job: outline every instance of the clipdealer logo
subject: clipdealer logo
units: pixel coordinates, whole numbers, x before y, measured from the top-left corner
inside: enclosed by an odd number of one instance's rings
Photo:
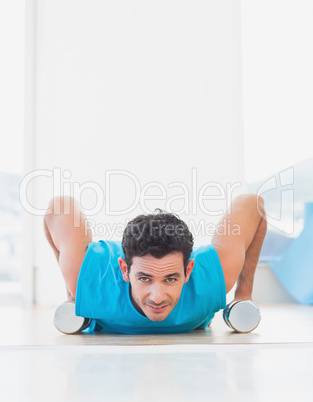
[[[47,180],[51,190],[51,199],[53,199],[53,214],[61,214],[60,195],[70,195],[80,204],[80,211],[74,210],[74,226],[80,226],[80,212],[89,217],[97,214],[103,211],[106,216],[120,216],[132,213],[139,207],[143,213],[152,213],[155,208],[149,209],[147,205],[153,201],[157,201],[158,207],[166,211],[173,212],[179,215],[183,214],[196,217],[201,213],[211,217],[220,216],[227,210],[231,212],[230,208],[234,190],[242,186],[242,182],[228,183],[224,186],[217,182],[211,181],[198,186],[197,168],[191,168],[190,182],[187,184],[180,181],[171,182],[166,186],[162,183],[154,181],[146,183],[142,186],[138,178],[131,172],[124,170],[108,170],[104,172],[104,189],[100,184],[93,181],[80,182],[71,180],[72,174],[68,169],[63,171],[58,167],[51,170],[45,169],[34,170],[26,175],[20,183],[20,202],[25,211],[36,216],[41,216],[52,213],[52,209],[42,208],[31,203],[29,195],[29,189],[38,179]],[[292,234],[294,230],[294,191],[292,186],[294,182],[294,168],[290,167],[279,173],[279,177],[273,176],[264,182],[258,189],[256,193],[266,199],[266,195],[274,191],[279,194],[279,203],[275,204],[275,214],[278,210],[279,216],[271,215],[265,205],[266,216],[268,223],[277,229],[287,234]],[[210,223],[205,219],[198,221],[191,219],[186,222],[195,235],[207,235],[212,236],[215,232],[239,235],[241,230],[230,223],[229,219],[225,219],[217,225]],[[116,235],[121,236],[129,219],[125,219],[125,223],[97,223],[93,220],[88,218],[85,224],[85,229],[90,230],[96,235],[112,238]],[[117,191],[124,195],[122,190],[118,189],[116,185],[119,179],[126,180],[133,189],[133,197],[129,197],[126,208],[114,209],[114,197],[111,192]],[[82,205],[82,196],[86,191],[88,198],[94,200],[92,207],[88,209]],[[219,208],[223,205],[224,209],[213,209],[214,201],[218,201]],[[179,210],[173,208],[178,203],[182,206]],[[63,211],[64,214],[69,214],[73,211],[67,210]],[[262,208],[258,211],[262,216]]]

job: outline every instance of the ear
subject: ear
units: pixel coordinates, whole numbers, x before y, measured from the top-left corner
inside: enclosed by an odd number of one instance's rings
[[[190,259],[187,266],[186,271],[186,278],[184,283],[187,283],[189,281],[190,275],[193,269],[194,265],[194,259]]]
[[[120,258],[119,256],[118,261],[123,277],[124,281],[129,282],[130,282],[127,271],[127,265],[125,259],[124,260],[121,256]]]

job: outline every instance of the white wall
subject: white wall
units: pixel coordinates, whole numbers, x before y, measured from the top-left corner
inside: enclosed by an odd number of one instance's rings
[[[313,108],[313,51],[313,2],[309,0],[265,0],[261,1],[242,0],[243,85],[246,178],[249,183],[266,178],[279,170],[283,170],[313,156],[313,150],[311,143],[313,128],[312,112]]]
[[[179,213],[182,218],[193,227],[197,245],[208,242],[213,231],[212,224],[216,224],[221,215],[213,215],[207,211],[224,211],[231,198],[245,191],[243,168],[243,143],[241,61],[240,1],[186,1],[170,0],[154,2],[145,0],[121,1],[41,0],[36,3],[35,120],[34,165],[44,175],[29,182],[27,189],[33,208],[45,209],[48,201],[53,195],[73,192],[74,186],[86,186],[81,198],[83,206],[90,209],[96,204],[96,195],[89,184],[103,189],[104,202],[101,209],[92,218],[98,225],[99,230],[119,224],[111,238],[118,239],[127,220],[142,212],[142,202],[135,202],[138,191],[143,196],[145,184],[151,187],[145,193],[156,196],[144,203],[148,209],[165,208]],[[65,286],[53,254],[44,236],[41,216],[34,216],[35,237],[30,240],[35,248],[34,264],[36,268],[36,302],[44,304],[55,304],[65,300]],[[204,194],[225,197],[218,200],[206,200],[199,205],[200,188],[210,182],[218,183],[205,189]],[[108,193],[108,173],[114,169],[127,171],[132,180],[126,174],[112,176]],[[106,211],[108,196],[115,211],[130,210],[113,216]],[[173,200],[169,205],[156,197],[161,194],[162,186],[167,200]],[[227,184],[236,188],[231,193]],[[54,170],[55,178],[47,176]],[[152,187],[152,182],[157,182],[159,187]],[[60,186],[56,181],[60,172]],[[100,239],[99,232],[93,238]],[[184,191],[186,198],[179,197]],[[108,232],[101,237],[108,238]]]
[[[20,174],[23,168],[23,141],[24,121],[23,123],[24,101],[23,93],[24,87],[24,60],[25,0],[16,0],[14,1],[0,1],[0,46],[1,52],[0,75],[0,108],[1,112],[0,125],[0,137],[1,141],[0,154],[0,171],[9,172]]]

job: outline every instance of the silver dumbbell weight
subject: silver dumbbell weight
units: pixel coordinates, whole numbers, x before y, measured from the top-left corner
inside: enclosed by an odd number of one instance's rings
[[[76,316],[75,311],[75,302],[67,301],[60,305],[55,309],[53,319],[55,327],[61,332],[67,334],[74,334],[79,332],[87,328],[91,324],[91,319],[78,316]]]
[[[261,314],[259,309],[256,304],[249,300],[236,300],[227,305],[223,313],[223,318],[226,324],[235,331],[241,333],[248,333],[254,330],[258,326],[261,319]]]

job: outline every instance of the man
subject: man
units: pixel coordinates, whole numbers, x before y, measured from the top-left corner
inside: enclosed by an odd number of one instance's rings
[[[160,211],[149,215],[141,215],[129,222],[124,231],[122,242],[112,241],[92,242],[91,231],[86,228],[85,219],[76,200],[70,197],[57,197],[51,201],[44,219],[44,227],[47,238],[54,251],[66,284],[68,301],[75,301],[76,315],[93,319],[88,329],[132,334],[141,333],[169,333],[186,332],[207,327],[217,311],[226,307],[226,295],[236,283],[235,300],[251,300],[254,275],[267,227],[263,198],[254,194],[247,194],[236,197],[216,228],[227,222],[227,230],[220,234],[217,229],[210,245],[194,248],[192,235],[186,224],[175,215]]]

